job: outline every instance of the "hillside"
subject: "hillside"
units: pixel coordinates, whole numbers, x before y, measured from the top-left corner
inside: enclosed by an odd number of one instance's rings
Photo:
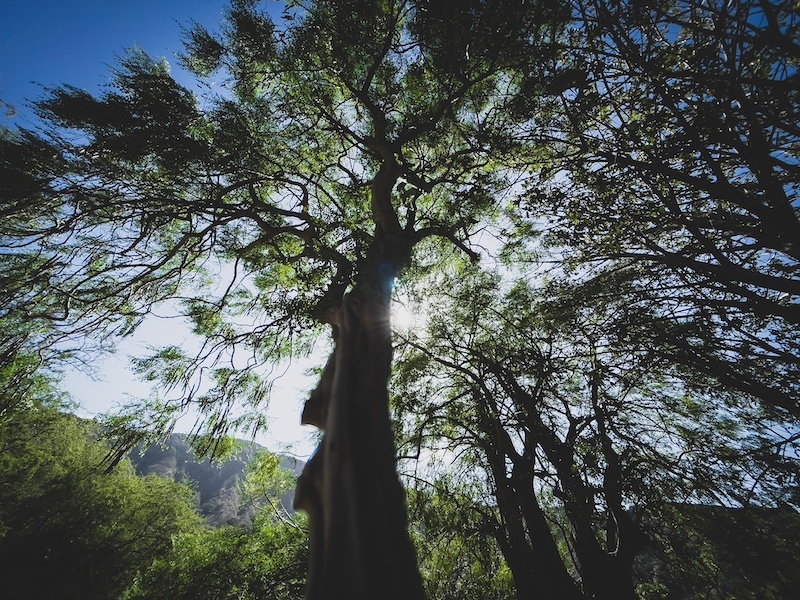
[[[209,460],[198,460],[187,442],[187,435],[175,433],[165,443],[151,446],[144,451],[136,447],[130,454],[130,458],[138,474],[143,475],[153,474],[182,483],[186,483],[196,490],[195,501],[199,511],[209,523],[217,527],[225,525],[251,525],[256,508],[252,503],[244,504],[240,495],[239,485],[243,480],[246,469],[258,451],[264,449],[256,444],[244,443],[243,449],[222,463],[213,465]],[[280,465],[296,475],[302,470],[304,462],[285,456]],[[282,506],[291,513],[293,494],[287,494],[282,499]]]

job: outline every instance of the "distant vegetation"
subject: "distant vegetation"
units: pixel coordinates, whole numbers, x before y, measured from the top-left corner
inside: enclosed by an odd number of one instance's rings
[[[250,474],[246,484],[240,474],[243,463],[234,461],[228,467],[239,468],[239,482],[220,486],[216,492],[236,492],[241,506],[264,506],[263,510],[242,510],[247,525],[211,526],[218,513],[209,513],[204,520],[198,512],[199,487],[211,481],[177,483],[168,477],[153,474],[139,477],[129,459],[121,461],[109,472],[105,472],[109,450],[96,423],[79,419],[65,412],[68,407],[46,378],[35,377],[15,403],[8,402],[9,390],[5,387],[0,418],[0,561],[2,565],[4,594],[13,599],[180,599],[303,598],[307,545],[303,518],[280,510],[281,497],[289,491],[292,478],[272,455],[250,453]],[[224,465],[205,469],[226,473]],[[196,463],[194,472],[203,472],[203,464]]]
[[[256,444],[239,442],[225,461],[198,458],[191,446],[186,434],[175,433],[162,443],[143,448],[138,446],[130,452],[129,457],[138,475],[156,475],[189,485],[194,492],[196,507],[207,523],[214,526],[233,525],[251,526],[260,507],[266,504],[283,514],[293,513],[293,479],[303,466],[303,462],[291,457],[275,457]],[[264,481],[264,468],[269,470],[270,481]],[[253,490],[256,485],[266,485],[271,489]],[[282,471],[275,471],[274,460]],[[255,483],[261,473],[261,484]],[[282,481],[275,481],[280,476]]]

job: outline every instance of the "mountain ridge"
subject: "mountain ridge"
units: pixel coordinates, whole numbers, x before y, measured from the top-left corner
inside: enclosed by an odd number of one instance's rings
[[[188,434],[174,433],[165,442],[154,444],[144,448],[139,445],[128,454],[138,476],[144,476],[153,474],[180,483],[187,484],[195,490],[195,503],[198,511],[211,526],[218,527],[233,525],[251,527],[258,506],[251,502],[245,502],[241,495],[241,484],[244,480],[247,468],[255,458],[257,453],[267,449],[255,443],[238,440],[242,446],[240,450],[222,462],[212,462],[208,459],[198,460],[188,442]],[[293,457],[281,456],[280,466],[297,476],[305,463]],[[293,511],[293,491],[281,497],[281,505],[290,515]]]

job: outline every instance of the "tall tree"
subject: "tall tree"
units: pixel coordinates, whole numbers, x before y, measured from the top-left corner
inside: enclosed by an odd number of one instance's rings
[[[405,333],[396,386],[406,434],[405,452],[437,467],[447,457],[490,488],[483,500],[488,524],[482,535],[493,532],[513,574],[519,598],[635,598],[633,562],[648,543],[647,516],[652,523],[677,503],[698,503],[726,506],[794,506],[797,500],[793,481],[800,467],[794,455],[798,429],[762,410],[757,402],[738,393],[729,397],[682,381],[656,348],[648,354],[631,348],[618,336],[619,318],[626,311],[619,299],[564,302],[548,285],[537,289],[523,283],[501,286],[500,278],[460,271],[448,281],[437,277],[435,307],[425,331]]]
[[[562,108],[548,126],[528,133],[554,151],[552,163],[543,163],[541,151],[534,155],[538,171],[526,204],[538,221],[550,220],[553,243],[566,247],[578,274],[591,273],[593,294],[627,293],[647,325],[635,331],[630,343],[657,344],[676,362],[796,415],[800,414],[798,322],[800,318],[798,179],[800,97],[797,74],[799,17],[793,2],[671,0],[666,2],[577,1],[573,4],[574,26],[558,60],[561,76],[552,92],[560,92]]]
[[[389,304],[393,280],[411,263],[414,248],[430,238],[443,238],[471,256],[468,240],[479,217],[496,212],[495,192],[509,185],[502,171],[493,168],[492,144],[515,123],[509,100],[523,90],[520,81],[538,76],[564,15],[560,3],[373,0],[288,2],[281,28],[252,0],[235,0],[218,34],[191,26],[183,63],[200,76],[222,78],[225,91],[202,104],[169,76],[168,65],[134,50],[123,58],[110,89],[98,99],[70,86],[57,89],[37,107],[46,126],[39,132],[22,131],[3,140],[3,180],[11,183],[3,199],[2,239],[11,254],[30,247],[50,265],[47,302],[57,308],[58,326],[75,331],[129,333],[158,302],[178,298],[205,344],[195,357],[174,345],[139,363],[143,374],[184,389],[183,403],[151,406],[159,428],[168,429],[173,415],[195,400],[210,439],[234,426],[260,426],[257,410],[235,416],[234,401],[258,408],[269,390],[253,375],[259,365],[292,355],[318,322],[332,324],[336,349],[302,417],[326,431],[319,449],[299,482],[298,504],[310,513],[312,539],[308,598],[422,597],[422,589],[405,526],[404,496],[396,475],[386,387],[391,363]],[[214,271],[230,279],[213,294],[195,289]],[[196,376],[211,370],[213,389],[200,393]],[[17,284],[23,290],[44,273],[40,270]],[[11,310],[24,311],[22,296],[11,298]]]

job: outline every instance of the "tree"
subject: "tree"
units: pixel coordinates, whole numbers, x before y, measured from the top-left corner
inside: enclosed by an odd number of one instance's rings
[[[263,505],[251,530],[240,527],[213,529],[202,521],[194,507],[195,490],[154,475],[138,478],[127,458],[108,470],[109,445],[102,441],[96,423],[81,420],[63,411],[69,408],[52,380],[40,374],[24,386],[24,402],[18,402],[0,418],[0,556],[5,570],[4,591],[16,598],[220,598],[299,598],[303,597],[308,544],[302,518],[277,518],[273,509],[287,490],[291,475],[281,470],[276,455],[262,453],[253,464],[253,472],[246,478],[245,492],[252,501]]]
[[[192,405],[202,414],[195,434],[213,452],[225,432],[262,427],[261,408],[270,394],[264,367],[302,353],[330,326],[334,350],[302,417],[326,432],[298,484],[297,501],[311,516],[309,597],[422,597],[396,471],[387,389],[391,365],[390,300],[397,277],[421,278],[458,254],[477,260],[476,233],[490,226],[518,228],[504,255],[531,258],[530,240],[550,219],[548,241],[565,255],[557,297],[567,315],[613,308],[602,320],[566,319],[587,329],[569,342],[532,315],[524,287],[508,298],[518,317],[497,324],[493,308],[479,311],[507,340],[453,308],[461,331],[435,329],[432,345],[416,348],[450,373],[456,394],[434,410],[458,407],[454,417],[493,481],[505,527],[497,536],[522,597],[540,591],[571,598],[579,593],[535,488],[540,481],[559,489],[584,592],[631,597],[630,562],[639,540],[624,490],[654,484],[628,464],[623,450],[673,474],[669,448],[652,455],[634,442],[640,415],[660,410],[654,398],[677,411],[682,393],[661,392],[680,378],[694,394],[711,374],[698,410],[725,439],[725,409],[746,417],[752,407],[734,390],[759,397],[775,411],[752,421],[783,423],[783,413],[797,415],[796,96],[796,14],[788,3],[603,2],[370,0],[289,2],[279,27],[253,0],[234,0],[219,33],[188,27],[183,63],[203,80],[222,79],[221,93],[199,100],[170,77],[168,64],[134,50],[123,57],[108,90],[98,98],[66,85],[36,105],[44,126],[0,136],[2,276],[2,313],[16,328],[8,347],[15,366],[19,348],[41,349],[50,340],[129,335],[154,308],[169,303],[191,323],[203,346],[196,353],[172,344],[136,361],[141,375],[179,393],[178,399],[153,399],[114,421],[124,443],[169,432],[176,417]],[[723,470],[692,452],[699,475],[733,473],[741,484],[753,470]],[[696,444],[702,432],[683,428],[675,446]],[[556,338],[569,352],[553,364],[548,350]],[[477,348],[462,336],[477,331],[488,336]],[[631,358],[644,388],[622,366]],[[793,468],[776,458],[767,472]],[[783,447],[766,434],[765,449]],[[547,317],[564,325],[558,309]]]
[[[195,357],[172,345],[140,363],[142,373],[185,392],[177,405],[155,403],[150,409],[162,434],[176,413],[193,401],[205,417],[203,433],[212,440],[232,427],[260,427],[257,409],[243,414],[232,409],[236,400],[258,408],[269,390],[255,375],[258,366],[293,355],[321,323],[332,323],[336,350],[303,418],[327,431],[299,486],[298,502],[311,516],[312,546],[308,597],[421,597],[422,590],[405,526],[402,490],[395,472],[386,386],[390,367],[389,303],[393,281],[412,261],[414,249],[436,237],[473,257],[467,241],[480,217],[496,211],[495,193],[510,183],[493,162],[492,148],[515,123],[509,100],[523,91],[522,81],[538,77],[565,15],[560,3],[403,1],[289,2],[280,28],[253,1],[235,0],[218,35],[193,25],[188,31],[184,63],[200,76],[219,75],[227,80],[226,92],[201,104],[169,76],[168,66],[134,50],[123,58],[111,88],[98,99],[67,85],[36,106],[47,127],[38,132],[22,131],[3,141],[4,219],[0,235],[11,254],[30,247],[50,265],[46,302],[55,308],[60,329],[127,334],[161,301],[179,299],[205,345]],[[229,280],[215,295],[190,289],[222,265]],[[34,268],[17,283],[24,290],[43,273]],[[201,392],[195,377],[212,372],[212,389]],[[24,311],[22,299],[14,296],[9,310]]]
[[[443,600],[509,600],[516,597],[511,573],[503,558],[491,531],[497,520],[496,512],[485,502],[483,485],[474,479],[474,473],[467,468],[457,475],[445,476],[430,482],[418,478],[409,493],[409,513],[413,537],[420,559],[420,568],[428,597]]]
[[[98,440],[98,430],[91,424],[63,412],[65,406],[53,383],[41,376],[25,387],[24,405],[0,418],[0,555],[4,570],[4,592],[15,598],[54,598],[119,597],[139,571],[147,569],[152,561],[168,554],[172,548],[172,536],[199,526],[200,519],[194,511],[191,489],[154,477],[137,478],[130,463],[121,463],[112,473],[104,473],[104,460],[110,448]]]
[[[200,597],[213,600],[273,598],[277,600],[301,600],[305,584],[307,541],[305,532],[294,527],[270,520],[262,514],[257,520],[252,531],[230,525],[219,529],[205,527],[186,532],[176,539],[173,551],[168,555],[155,561],[134,583],[122,597],[126,600],[143,600],[169,597],[188,600]]]
[[[245,497],[258,505],[252,528],[228,525],[217,529],[204,525],[183,532],[175,538],[171,553],[158,558],[136,578],[121,597],[125,600],[141,600],[165,598],[184,599],[205,598],[216,600],[252,599],[299,600],[304,594],[308,555],[308,534],[305,519],[300,515],[289,515],[280,507],[281,497],[287,491],[289,482],[294,479],[290,473],[280,468],[280,457],[265,451],[258,454],[250,466],[242,486]]]
[[[767,598],[772,599],[791,597],[800,577],[794,557],[797,553],[797,530],[800,520],[795,509],[769,510],[754,507],[734,509],[718,507],[684,506],[667,507],[655,527],[658,540],[666,556],[665,567],[657,574],[659,583],[647,587],[654,590],[667,588],[674,594],[699,597]]]
[[[655,348],[649,354],[630,349],[615,331],[624,312],[617,299],[565,302],[544,283],[539,290],[522,281],[512,285],[497,277],[460,269],[447,280],[440,275],[430,287],[439,291],[431,300],[436,307],[425,330],[404,334],[395,401],[403,417],[406,455],[420,458],[438,472],[447,458],[488,486],[484,498],[488,534],[494,535],[512,573],[519,598],[635,598],[634,561],[649,543],[653,527],[673,506],[689,503],[723,506],[796,506],[796,429],[740,393],[728,396],[683,382]]]
[[[523,208],[551,224],[550,239],[572,256],[571,264],[593,294],[625,293],[642,317],[642,326],[631,329],[630,344],[658,345],[670,360],[718,381],[721,386],[736,388],[798,416],[798,300],[798,241],[800,234],[797,194],[798,168],[798,16],[793,2],[696,2],[692,0],[642,3],[588,0],[573,3],[574,25],[559,57],[561,109],[546,128],[526,133],[552,151],[544,162],[538,150],[531,163],[537,171]]]

